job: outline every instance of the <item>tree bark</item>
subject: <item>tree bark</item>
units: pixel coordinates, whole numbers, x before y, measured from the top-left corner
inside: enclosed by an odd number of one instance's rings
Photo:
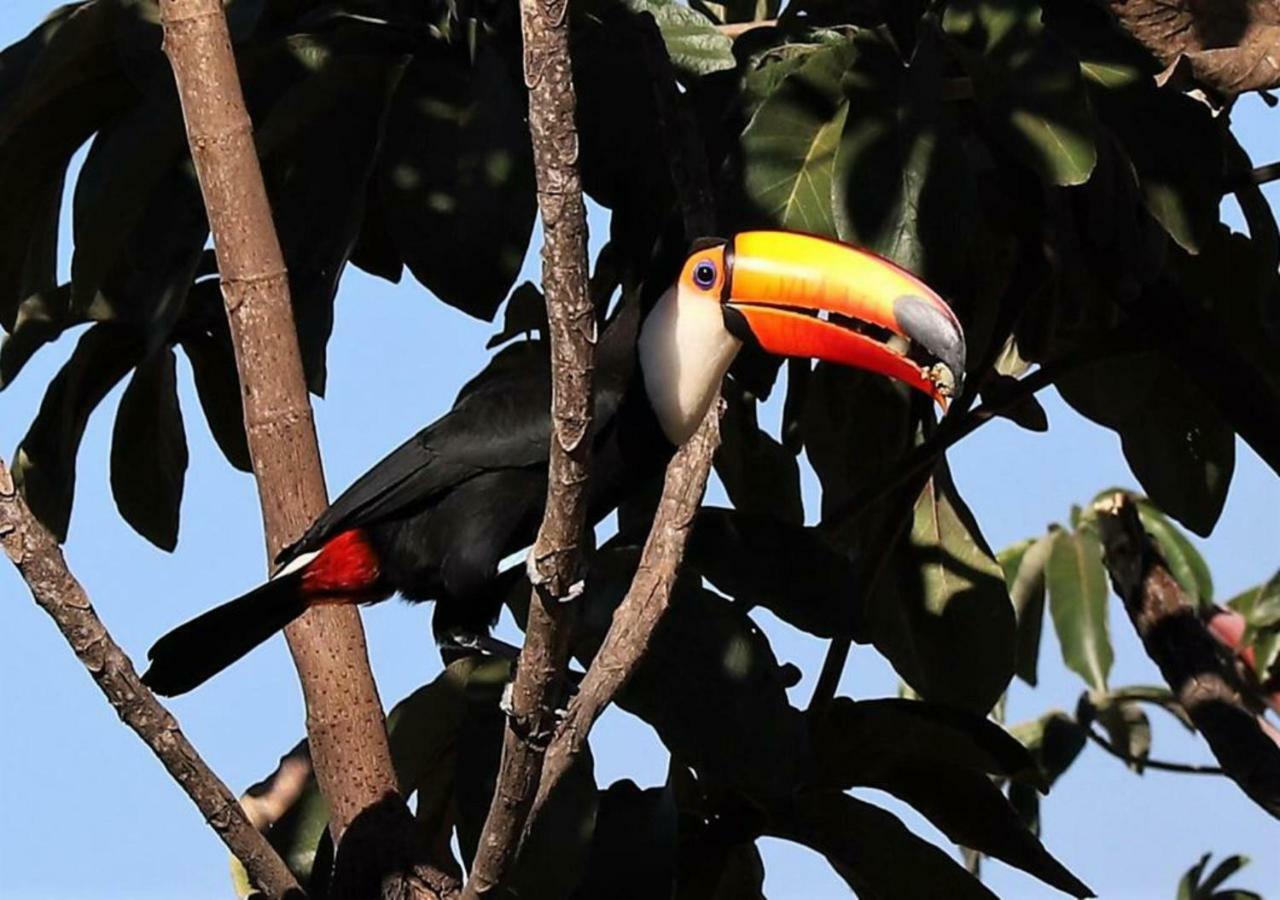
[[[581,589],[581,553],[586,524],[587,486],[591,448],[592,386],[597,319],[588,292],[585,209],[578,167],[578,137],[575,123],[576,97],[571,73],[567,0],[520,0],[525,82],[529,92],[529,118],[544,239],[542,273],[548,313],[553,383],[548,493],[543,522],[529,556],[528,568],[533,592],[525,638],[513,687],[497,784],[463,897],[477,898],[494,890],[506,876],[537,789],[544,752],[556,723],[556,710],[565,694],[565,675],[576,608],[569,600]]]
[[[165,52],[171,63],[182,105],[188,138],[211,227],[243,395],[247,437],[260,496],[269,559],[307,527],[328,505],[313,419],[304,380],[284,260],[273,222],[220,0],[160,0]],[[289,626],[285,632],[301,681],[307,708],[307,731],[319,785],[327,801],[335,846],[357,817],[400,801],[386,737],[384,713],[369,665],[363,629],[357,607],[345,604],[318,604]],[[390,821],[381,814],[365,821]]]
[[[1219,648],[1140,523],[1135,504],[1121,492],[1096,503],[1106,560],[1115,592],[1121,598],[1150,658],[1156,663],[1179,703],[1208,743],[1224,772],[1251,798],[1272,815],[1280,819],[1280,749],[1267,734],[1256,715],[1245,704],[1233,665]]]
[[[700,507],[719,440],[719,424],[723,403],[714,402],[696,433],[682,447],[668,466],[658,511],[644,547],[637,571],[602,643],[547,750],[541,780],[526,830],[526,834],[549,796],[586,746],[590,729],[621,688],[626,684],[650,647],[655,630],[669,607],[690,530]]]
[[[178,724],[140,680],[132,664],[97,615],[85,591],[68,569],[57,540],[35,519],[20,496],[4,463],[0,460],[0,535],[6,552],[30,588],[33,598],[50,616],[122,720],[144,741],[199,809],[208,824],[241,863],[258,889],[272,898],[301,897],[301,890],[285,863],[251,823],[230,790],[213,773],[181,731]]]

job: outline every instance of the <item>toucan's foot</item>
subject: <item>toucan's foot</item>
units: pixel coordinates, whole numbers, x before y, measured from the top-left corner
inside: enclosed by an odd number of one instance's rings
[[[509,718],[514,717],[514,677],[504,685],[500,698],[499,707],[503,714]]]
[[[580,579],[572,584],[564,596],[560,598],[560,603],[566,603],[574,601],[580,598],[585,591],[585,579]]]

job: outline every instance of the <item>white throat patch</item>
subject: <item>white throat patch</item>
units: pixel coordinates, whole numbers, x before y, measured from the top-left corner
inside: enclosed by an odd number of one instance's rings
[[[691,295],[673,286],[664,294],[642,324],[639,340],[639,361],[646,392],[665,435],[676,446],[683,444],[698,427],[727,370],[741,347],[741,342],[726,330],[719,302],[704,296]]]

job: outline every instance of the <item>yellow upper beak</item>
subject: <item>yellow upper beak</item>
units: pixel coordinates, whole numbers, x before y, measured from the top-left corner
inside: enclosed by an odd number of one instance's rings
[[[921,280],[882,257],[824,238],[794,232],[758,231],[737,234],[724,249],[725,281],[721,295],[729,328],[745,324],[752,338],[765,350],[779,355],[810,357],[877,372],[899,380],[934,397],[942,405],[961,388],[965,367],[965,342],[962,328],[950,308]],[[923,366],[876,339],[839,323],[815,315],[832,314],[900,335],[926,352],[936,363]]]

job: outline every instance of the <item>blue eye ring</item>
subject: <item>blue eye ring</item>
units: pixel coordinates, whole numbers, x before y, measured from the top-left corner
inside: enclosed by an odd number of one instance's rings
[[[700,288],[705,289],[709,289],[714,286],[717,276],[716,266],[710,260],[702,260],[695,264],[692,277],[695,284]]]

